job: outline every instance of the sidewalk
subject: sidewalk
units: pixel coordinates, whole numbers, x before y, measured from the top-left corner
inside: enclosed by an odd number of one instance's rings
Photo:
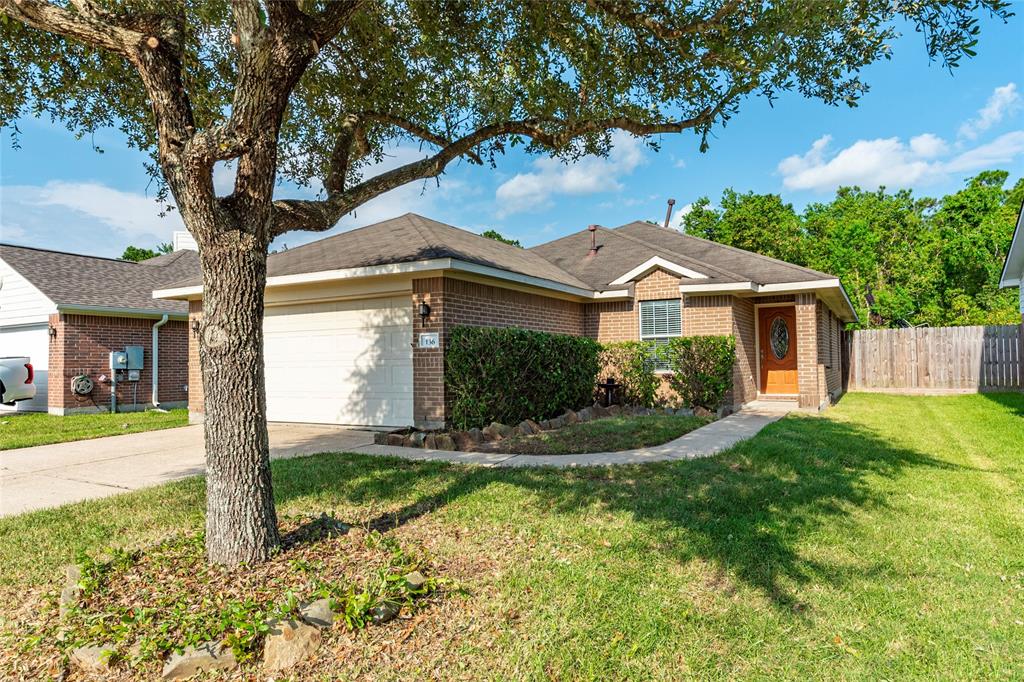
[[[376,456],[393,456],[414,461],[440,461],[496,467],[538,467],[542,466],[569,467],[635,464],[660,461],[685,460],[711,456],[755,435],[767,425],[780,419],[793,409],[787,404],[759,404],[704,426],[662,445],[626,451],[562,455],[525,455],[501,453],[482,453],[436,450],[380,445],[370,445],[354,448],[351,452]]]

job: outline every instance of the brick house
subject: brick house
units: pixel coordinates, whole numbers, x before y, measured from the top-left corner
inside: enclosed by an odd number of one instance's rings
[[[45,411],[57,415],[110,410],[113,391],[119,411],[141,409],[148,406],[181,407],[187,404],[188,378],[188,303],[153,299],[152,290],[167,283],[198,275],[200,269],[197,251],[184,248],[140,263],[3,244],[0,248],[0,355],[28,355],[35,369],[36,398],[0,410]],[[110,353],[131,346],[143,347],[142,369],[119,372],[117,383],[111,381]],[[71,391],[72,379],[81,376],[92,378],[92,391],[82,394]]]
[[[658,342],[680,335],[735,335],[738,355],[730,399],[737,406],[759,398],[797,401],[803,407],[820,408],[842,393],[841,338],[843,324],[857,319],[840,282],[832,276],[638,221],[613,229],[594,227],[530,249],[515,248],[411,213],[273,255],[269,257],[264,328],[268,420],[364,425],[437,427],[449,419],[444,383],[444,354],[450,329],[458,325],[507,326],[592,337],[603,342],[638,338]],[[193,328],[202,330],[202,287],[198,277],[153,293],[162,299],[188,301]],[[197,334],[190,339],[190,414],[194,421],[202,419]]]

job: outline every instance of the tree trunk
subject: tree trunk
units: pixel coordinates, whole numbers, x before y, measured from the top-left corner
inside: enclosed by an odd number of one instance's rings
[[[225,565],[266,561],[280,542],[271,481],[266,413],[262,326],[266,272],[267,247],[256,235],[237,229],[205,231],[213,236],[202,245],[201,255],[204,283],[204,300],[200,353],[205,401],[205,435],[207,470],[207,502],[206,541],[208,560]]]

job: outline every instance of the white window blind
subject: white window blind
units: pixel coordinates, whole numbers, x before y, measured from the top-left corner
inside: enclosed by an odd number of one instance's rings
[[[642,341],[651,341],[657,344],[667,344],[670,338],[681,336],[681,310],[680,299],[666,299],[668,300],[640,301],[640,337]],[[670,369],[665,362],[656,362],[655,369],[661,372]]]

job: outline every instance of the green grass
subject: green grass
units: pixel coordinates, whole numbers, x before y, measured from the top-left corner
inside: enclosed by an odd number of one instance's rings
[[[357,664],[382,679],[419,679],[427,672],[445,679],[681,679],[1004,680],[1024,678],[1024,395],[979,395],[935,398],[853,394],[823,417],[791,415],[723,455],[698,461],[577,470],[472,468],[336,454],[274,462],[275,491],[282,514],[330,512],[348,522],[366,522],[389,515],[400,524],[388,533],[403,541],[425,543],[440,571],[461,578],[472,596],[427,611],[393,655],[377,660],[373,638],[320,657],[330,677],[355,678]],[[202,528],[203,481],[192,479],[122,496],[0,520],[0,593],[9,595],[0,610],[12,609],[40,586],[59,586],[58,569],[79,550],[145,544],[174,531]]]
[[[187,425],[188,415],[186,409],[175,409],[167,412],[149,411],[144,412],[83,414],[57,416],[44,413],[12,413],[0,415],[0,450],[80,440],[182,426]]]
[[[495,446],[495,451],[539,455],[569,454],[619,451],[659,445],[679,437],[707,423],[707,419],[669,415],[654,415],[650,416],[620,416],[573,424],[559,429],[530,436],[517,436],[500,441]]]

